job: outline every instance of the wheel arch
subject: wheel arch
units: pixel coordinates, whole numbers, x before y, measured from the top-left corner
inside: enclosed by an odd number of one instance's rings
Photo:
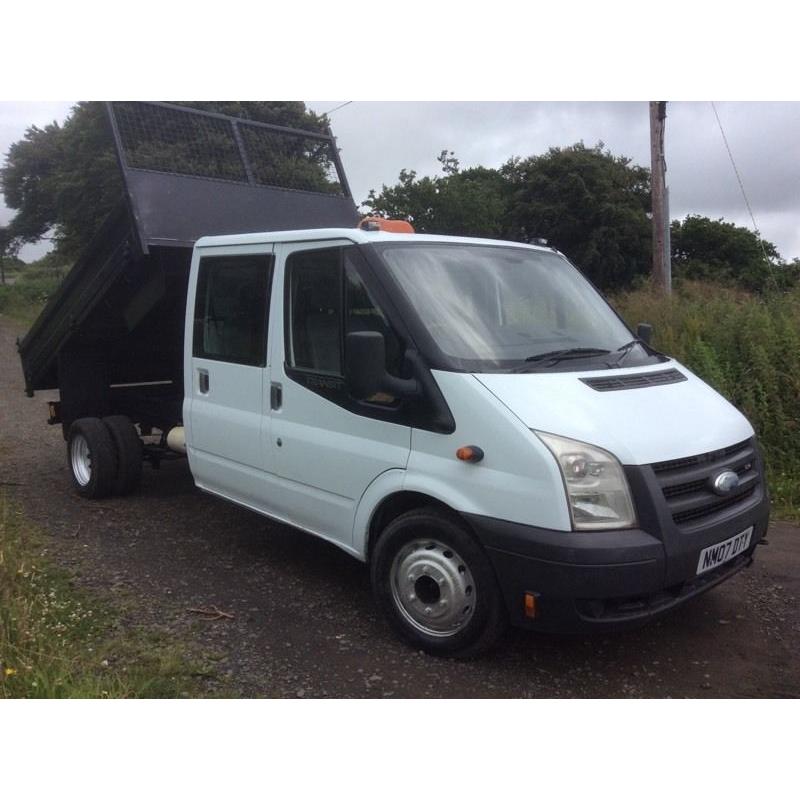
[[[383,473],[374,480],[363,494],[356,511],[353,534],[353,547],[361,560],[368,562],[378,535],[392,519],[407,511],[424,506],[435,507],[457,519],[475,535],[469,523],[459,512],[456,506],[442,493],[428,487],[408,486],[406,470],[392,469]]]

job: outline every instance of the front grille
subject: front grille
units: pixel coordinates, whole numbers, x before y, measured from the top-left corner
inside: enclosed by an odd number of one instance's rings
[[[717,451],[713,451],[704,454],[652,464],[654,471],[658,473],[678,469],[685,466],[700,464],[713,461],[733,455],[753,446],[751,440],[746,440],[739,443]]]
[[[739,507],[746,508],[761,481],[761,474],[754,441],[746,440],[726,448],[694,456],[662,462],[651,465],[661,488],[674,523],[680,528],[691,527],[699,521]],[[739,485],[728,495],[719,495],[712,490],[713,478],[725,469],[736,472],[739,477]]]
[[[688,380],[684,374],[674,368],[660,371],[602,377],[580,378],[583,383],[600,392],[624,390],[671,384]]]

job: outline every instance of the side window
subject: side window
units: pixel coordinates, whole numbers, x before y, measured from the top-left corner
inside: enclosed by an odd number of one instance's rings
[[[203,257],[200,261],[194,319],[193,356],[253,366],[266,365],[268,311],[273,257],[268,255]]]
[[[332,248],[292,253],[287,260],[287,350],[286,357],[290,366],[314,372],[340,376],[342,372],[342,269],[341,248]]]
[[[394,374],[399,374],[403,358],[403,347],[384,316],[369,294],[353,263],[354,246],[348,246],[292,253],[287,260],[286,300],[287,312],[287,363],[292,367],[318,373],[342,376],[344,363],[343,348],[346,334],[358,331],[379,331],[386,337],[387,369]]]
[[[376,331],[384,335],[386,347],[387,372],[400,378],[405,352],[401,342],[388,323],[383,313],[373,300],[351,261],[349,252],[345,250],[345,332]]]

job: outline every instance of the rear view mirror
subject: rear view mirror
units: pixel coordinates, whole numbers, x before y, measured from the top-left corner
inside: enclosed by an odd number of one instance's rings
[[[636,332],[637,338],[649,345],[651,342],[653,331],[652,325],[645,323],[639,323]]]
[[[380,392],[384,392],[397,396],[417,394],[419,390],[417,380],[396,378],[386,372],[386,349],[384,336],[378,331],[361,331],[346,334],[345,375],[350,393],[357,399],[365,400]]]

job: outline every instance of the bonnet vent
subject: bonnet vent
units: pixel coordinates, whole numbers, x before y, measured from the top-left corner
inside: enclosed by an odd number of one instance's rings
[[[628,375],[592,378],[579,378],[584,383],[595,390],[603,392],[651,387],[687,381],[687,377],[675,368],[653,372],[629,374]]]

